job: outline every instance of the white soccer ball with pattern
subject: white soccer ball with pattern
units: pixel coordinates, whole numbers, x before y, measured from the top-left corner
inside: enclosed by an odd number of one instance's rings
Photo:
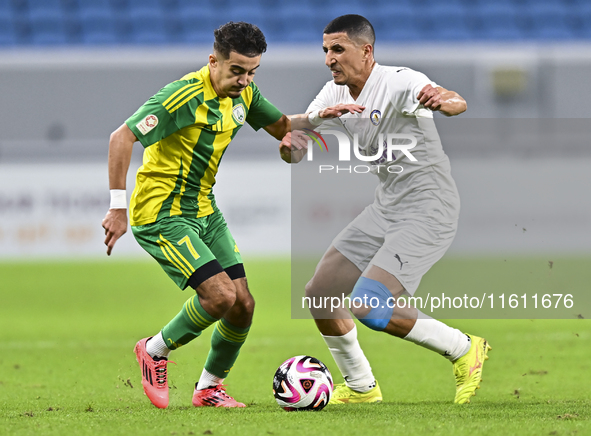
[[[311,356],[299,355],[291,358],[285,361],[276,371],[273,382],[273,394],[278,404],[287,411],[306,410],[320,411],[329,403],[333,390],[333,383],[331,374],[327,367],[319,360]]]

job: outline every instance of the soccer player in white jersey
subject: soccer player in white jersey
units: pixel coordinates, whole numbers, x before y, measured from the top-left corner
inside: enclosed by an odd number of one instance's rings
[[[480,384],[483,364],[491,347],[484,338],[463,333],[414,309],[389,308],[388,299],[397,299],[405,293],[413,296],[423,275],[440,259],[451,244],[456,232],[459,212],[459,196],[450,172],[449,161],[443,150],[432,119],[435,110],[450,117],[466,111],[466,101],[455,92],[440,87],[421,73],[408,68],[377,65],[373,56],[375,37],[373,28],[367,19],[358,15],[344,15],[333,20],[324,28],[323,43],[327,64],[334,80],[328,82],[307,109],[306,114],[292,117],[307,119],[313,127],[329,119],[339,117],[346,130],[353,121],[366,119],[365,128],[359,130],[359,145],[362,155],[377,156],[378,135],[396,132],[412,134],[418,141],[412,152],[415,162],[404,153],[394,152],[394,160],[378,159],[377,164],[402,166],[403,171],[374,171],[380,179],[374,201],[337,236],[320,261],[313,277],[306,286],[306,297],[340,296],[351,294],[351,298],[376,298],[383,303],[376,308],[352,306],[352,313],[367,327],[410,341],[442,355],[452,362],[456,383],[455,403],[468,403]],[[337,319],[326,319],[321,310],[312,310],[317,325],[346,382],[335,387],[331,403],[381,402],[382,395],[369,363],[358,342],[356,327],[346,308],[340,308]],[[281,158],[290,163],[299,161],[305,153],[308,137],[295,131],[286,135],[280,145]]]

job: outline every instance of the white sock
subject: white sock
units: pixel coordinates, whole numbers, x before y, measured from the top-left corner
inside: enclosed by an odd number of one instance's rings
[[[220,378],[209,372],[204,368],[198,383],[197,388],[199,390],[217,386],[223,382],[225,378]]]
[[[146,342],[146,350],[151,357],[168,357],[171,350],[167,347],[160,331],[158,334],[154,336]]]
[[[345,380],[347,386],[356,391],[361,392],[366,392],[375,387],[375,380],[369,362],[365,356],[357,340],[357,330],[355,326],[351,331],[342,336],[326,336],[322,335],[339,369]]]
[[[452,328],[441,322],[419,312],[419,317],[411,331],[404,339],[438,353],[442,355],[453,362],[464,355],[469,351],[471,344],[469,337],[457,329]]]

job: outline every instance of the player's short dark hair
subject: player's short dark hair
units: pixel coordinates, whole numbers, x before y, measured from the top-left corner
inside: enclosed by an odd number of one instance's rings
[[[256,25],[244,22],[231,22],[221,25],[218,29],[214,30],[215,41],[214,42],[214,50],[225,58],[229,58],[230,52],[234,51],[244,56],[253,57],[260,55],[266,51],[267,45],[265,37],[263,33]]]
[[[324,29],[324,34],[328,34],[345,32],[350,39],[359,43],[368,43],[373,46],[375,42],[375,32],[371,23],[364,16],[353,14],[349,14],[340,16],[332,20]]]

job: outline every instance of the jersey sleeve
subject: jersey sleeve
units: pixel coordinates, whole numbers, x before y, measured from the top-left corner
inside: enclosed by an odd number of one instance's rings
[[[253,129],[258,131],[261,128],[277,122],[284,114],[278,109],[261,94],[259,89],[254,83],[251,83],[253,91],[252,100],[247,114],[246,121]]]
[[[195,122],[194,113],[191,112],[191,107],[198,103],[190,104],[182,104],[187,102],[187,99],[197,96],[201,88],[199,84],[181,80],[171,83],[163,88],[136,111],[125,123],[129,127],[143,146],[147,147],[163,139],[181,129]],[[179,111],[175,105],[178,99],[181,103]]]
[[[419,93],[425,86],[429,84],[434,87],[438,86],[435,82],[431,81],[424,73],[405,68],[394,73],[401,76],[396,78],[404,85],[393,91],[392,96],[393,102],[398,111],[405,115],[411,115],[432,117],[432,112],[420,105],[418,97]]]
[[[333,106],[337,103],[334,100],[334,96],[331,91],[331,82],[327,82],[321,90],[307,108],[305,113],[310,113],[314,111],[323,109],[327,107]]]

